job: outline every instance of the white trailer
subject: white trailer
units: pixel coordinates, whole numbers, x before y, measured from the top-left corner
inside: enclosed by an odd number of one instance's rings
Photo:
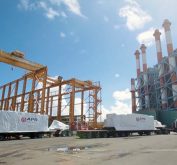
[[[155,130],[154,123],[154,118],[155,117],[141,114],[130,114],[120,115],[112,114],[108,114],[104,122],[104,127],[105,129],[114,130],[118,132],[120,134],[127,134],[135,132],[139,133],[140,135],[145,134],[149,135],[149,134]]]
[[[2,111],[4,110],[0,111],[0,140],[8,139],[9,138],[14,137],[18,138],[21,136],[27,136],[31,138],[37,138],[41,137],[45,134],[50,134],[50,132],[48,128],[48,116],[46,115],[42,115],[35,113],[20,112],[14,111]]]
[[[137,133],[140,135],[144,135],[142,134],[149,135],[155,131],[154,122],[154,118],[155,117],[141,114],[131,114],[121,115],[113,114],[108,114],[106,117],[105,121],[104,119],[104,126],[102,130],[91,130],[77,131],[78,136],[81,138],[89,138],[108,137],[109,137],[128,136],[133,133]]]

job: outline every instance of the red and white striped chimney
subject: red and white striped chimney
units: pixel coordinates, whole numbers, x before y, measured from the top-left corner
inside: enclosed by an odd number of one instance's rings
[[[140,75],[141,70],[140,67],[140,53],[137,49],[135,52],[136,62],[137,76],[138,78]]]
[[[153,35],[155,38],[156,47],[157,53],[158,66],[159,70],[159,74],[160,82],[161,92],[162,108],[162,109],[166,109],[167,107],[167,92],[166,88],[163,88],[164,84],[165,83],[163,78],[162,76],[164,73],[164,68],[162,62],[161,64],[162,60],[163,56],[162,57],[162,52],[161,43],[160,36],[161,34],[158,29],[156,29]]]
[[[142,52],[142,56],[143,68],[143,72],[147,72],[147,67],[146,54],[146,47],[143,43],[140,48]]]
[[[173,47],[171,35],[171,29],[170,31],[171,22],[168,22],[170,21],[166,19],[166,21],[165,19],[163,25],[165,32],[167,45],[168,55],[169,65],[169,69],[171,73],[171,77],[172,89],[173,96],[174,106],[177,107],[177,91],[176,93],[177,89],[177,77],[175,69],[177,67],[176,62],[175,56],[173,54]]]
[[[170,25],[171,27],[171,22],[167,19],[165,19],[163,25],[162,26],[164,27],[166,40],[167,46],[168,56],[172,54],[173,50],[173,46],[171,34]]]
[[[157,53],[157,58],[159,64],[162,60],[162,51],[160,37],[161,34],[158,29],[156,29],[153,35],[155,38],[156,47]]]
[[[149,108],[149,101],[148,86],[148,81],[147,68],[146,53],[146,47],[143,43],[140,48],[142,52],[142,57],[143,67],[143,71],[144,75],[143,73],[144,80],[145,90],[144,88],[145,92],[145,107],[148,108]]]
[[[131,82],[131,90],[132,104],[132,113],[136,112],[136,103],[135,90],[135,81],[132,77]]]

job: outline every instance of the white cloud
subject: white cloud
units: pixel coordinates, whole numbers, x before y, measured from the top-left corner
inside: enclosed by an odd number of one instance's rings
[[[154,40],[153,34],[155,29],[154,28],[150,28],[150,29],[139,34],[138,35],[136,38],[139,43],[141,44],[145,44],[147,46],[151,46],[153,44]]]
[[[37,7],[36,3],[31,3],[30,0],[20,0],[20,2],[17,6],[18,8],[26,10],[32,10],[37,8]]]
[[[49,0],[51,4],[56,5],[61,5],[61,4],[63,0]]]
[[[141,44],[145,44],[147,46],[151,46],[155,43],[155,39],[153,35],[153,34],[155,30],[152,26],[150,29],[139,34],[138,35],[136,38],[139,43]],[[162,34],[161,40],[165,39],[164,38],[164,33],[163,29],[160,29],[160,30]]]
[[[24,10],[28,10],[29,6],[29,0],[20,0],[20,4],[19,2],[18,7],[24,9]]]
[[[105,121],[103,120],[106,119],[106,115],[112,113],[112,111],[108,109],[103,106],[101,108],[102,112],[101,117],[101,121]]]
[[[64,11],[63,11],[60,13],[62,17],[67,18],[68,17]]]
[[[127,114],[131,113],[132,109],[131,111],[131,94],[129,90],[130,89],[126,89],[121,91],[116,91],[113,93],[113,97],[115,100],[115,101],[114,105],[109,108],[104,108],[106,107],[102,106],[102,119],[103,121],[106,117],[106,114],[112,114],[110,113],[121,114]]]
[[[115,75],[115,78],[119,78],[120,76],[117,72]]]
[[[43,9],[44,11],[45,9],[45,14],[47,18],[52,19],[53,19],[58,16],[60,16],[59,12],[55,10],[51,7],[48,6],[46,2],[41,1],[38,3],[38,7]]]
[[[75,113],[74,111],[75,115],[81,115],[81,98],[75,98]],[[87,116],[89,114],[86,114],[86,112],[88,108],[88,106],[85,102],[84,100],[83,109],[83,114]]]
[[[61,38],[65,38],[66,36],[66,34],[64,32],[60,32],[60,36]]]
[[[113,98],[118,101],[125,101],[130,100],[131,96],[130,94],[130,90],[128,88],[122,91],[115,91],[113,94]]]
[[[45,3],[47,2],[40,1],[38,4],[39,8],[44,8],[42,9],[47,10],[48,8],[47,4]]]
[[[50,19],[54,19],[55,17],[60,15],[58,12],[51,8],[50,7],[47,11],[46,16]]]
[[[18,4],[18,8],[26,10],[30,10],[43,9],[47,18],[52,19],[53,19],[58,16],[63,16],[61,17],[66,18],[68,17],[66,13],[62,10],[61,9],[61,5],[67,6],[65,7],[71,12],[81,17],[86,18],[88,18],[83,14],[82,14],[80,5],[78,1],[79,0],[42,0],[38,1],[24,0],[20,0],[20,3]]]
[[[140,29],[143,27],[144,27],[144,25],[152,20],[152,17],[142,9],[140,5],[134,0],[127,0],[127,5],[123,6],[125,7],[120,8],[119,12],[119,16],[125,18],[126,18],[126,26],[127,26],[129,30],[133,30]]]
[[[105,22],[109,22],[109,18],[107,16],[103,16],[105,17],[103,18]]]
[[[68,7],[71,12],[75,14],[84,18],[86,18],[86,16],[82,14],[80,9],[80,5],[78,1],[79,0],[62,0],[63,3]]]

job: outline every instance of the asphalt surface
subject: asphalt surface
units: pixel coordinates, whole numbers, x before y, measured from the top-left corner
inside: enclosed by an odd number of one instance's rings
[[[177,165],[177,134],[171,134],[169,135],[162,135],[140,136],[135,136],[124,138],[113,138],[91,139],[79,139],[76,137],[66,137],[35,139],[28,139],[5,141],[0,141],[0,164],[7,165],[32,165],[30,164],[39,165],[91,165],[89,164],[96,165],[100,164],[105,165],[151,165],[149,164],[157,165]]]

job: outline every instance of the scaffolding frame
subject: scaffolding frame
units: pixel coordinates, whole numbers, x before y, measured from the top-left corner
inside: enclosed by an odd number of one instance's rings
[[[51,79],[52,83],[49,81],[50,79],[47,75],[47,67],[45,67],[40,69],[30,72],[26,74],[22,77],[18,79],[1,86],[0,87],[0,110],[8,110],[25,112],[34,113],[45,114],[49,115],[49,119],[51,119],[53,115],[56,115],[58,120],[61,121],[61,117],[63,112],[68,111],[69,115],[69,123],[71,129],[75,129],[75,124],[74,118],[76,110],[76,106],[80,106],[81,123],[87,121],[91,127],[96,128],[98,123],[98,120],[101,115],[101,90],[100,83],[94,83],[91,81],[83,81],[73,78],[69,80],[63,80],[59,76],[57,80]],[[76,97],[80,99],[80,103],[76,103],[75,101]],[[64,104],[64,102],[68,104]],[[84,109],[87,108],[87,110]]]
[[[161,92],[165,90],[167,91],[167,108],[166,106],[165,110],[177,110],[177,106],[176,108],[174,104],[173,98],[177,96],[177,91],[174,91],[174,89],[172,89],[172,84],[177,84],[177,83],[176,79],[174,82],[172,79],[172,77],[177,75],[177,67],[173,67],[171,71],[170,70],[169,68],[171,67],[168,61],[168,57],[164,57],[161,63],[156,65],[152,68],[148,68],[148,69],[147,73],[143,73],[142,71],[139,77],[135,79],[135,89],[136,105],[137,109],[136,111],[146,110],[150,110],[154,109],[157,111],[162,110],[162,103]],[[147,109],[145,106],[145,89],[146,89],[149,96],[149,99],[150,105]],[[148,74],[148,82],[146,85],[144,82],[143,76],[144,74]],[[172,56],[176,56],[175,57],[177,63],[177,53],[175,50]],[[159,76],[160,68],[161,70],[163,66],[163,74]],[[163,79],[163,85],[160,84],[160,80],[161,82]],[[175,93],[175,95],[172,94]]]

